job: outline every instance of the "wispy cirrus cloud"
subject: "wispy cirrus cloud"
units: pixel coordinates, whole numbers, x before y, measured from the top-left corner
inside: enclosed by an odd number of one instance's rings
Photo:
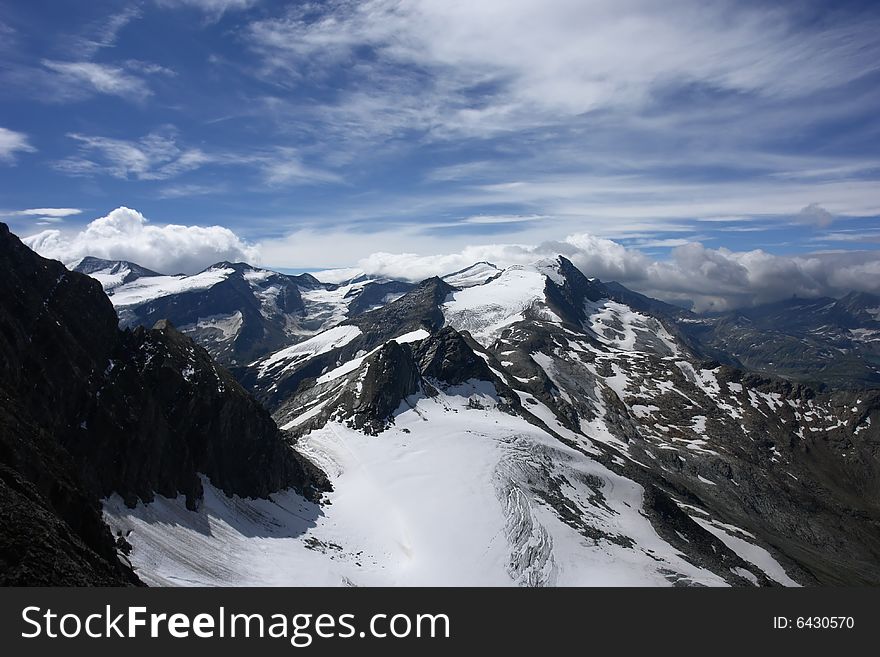
[[[81,101],[96,95],[112,95],[131,102],[140,103],[153,94],[149,80],[150,75],[175,75],[170,69],[155,63],[129,58],[113,62],[97,61],[102,53],[118,47],[124,29],[143,16],[142,8],[135,5],[89,23],[72,34],[60,35],[55,43],[52,57],[33,57],[18,50],[11,52],[0,72],[0,78],[13,92],[49,103]]]
[[[16,154],[21,153],[31,153],[37,150],[31,145],[27,135],[23,133],[5,128],[0,127],[0,163],[11,164],[15,162]]]
[[[857,17],[841,23],[806,25],[802,14],[782,6],[708,4],[686,0],[664,3],[573,2],[569,0],[512,3],[507,1],[398,3],[392,0],[342,1],[321,5],[308,3],[291,9],[285,17],[259,20],[250,25],[248,43],[262,58],[266,73],[285,77],[292,87],[317,77],[335,78],[340,68],[355,65],[344,89],[336,96],[329,119],[352,128],[384,134],[390,130],[419,129],[436,137],[479,136],[556,125],[608,107],[630,111],[656,104],[663,94],[699,89],[716,94],[752,95],[768,99],[793,98],[840,86],[878,70],[880,47],[873,35],[880,26],[876,17]]]
[[[281,147],[271,156],[257,156],[255,161],[259,162],[262,166],[266,181],[271,185],[282,185],[294,183],[335,183],[342,182],[342,178],[336,173],[304,164],[296,149]]]
[[[43,66],[56,74],[58,82],[66,87],[82,90],[83,84],[94,92],[118,96],[124,99],[134,101],[141,101],[152,93],[146,81],[142,78],[132,74],[121,67],[87,61],[65,61],[43,60]]]
[[[293,185],[342,182],[342,177],[331,171],[305,163],[296,150],[288,147],[278,147],[243,151],[217,150],[209,152],[181,143],[177,130],[172,126],[165,126],[140,138],[131,140],[73,133],[68,134],[69,138],[79,143],[79,154],[54,162],[54,169],[72,176],[107,175],[118,179],[148,181],[168,180],[207,166],[238,167],[255,171],[264,185],[275,187]],[[160,194],[166,198],[176,198],[221,190],[218,185],[191,184],[166,187]]]
[[[308,142],[317,155],[355,166],[364,161],[415,161],[422,165],[418,187],[388,192],[383,200],[386,207],[401,205],[411,218],[413,240],[422,239],[426,223],[472,236],[479,226],[460,217],[540,215],[542,228],[553,231],[590,230],[607,237],[636,239],[667,249],[704,234],[693,222],[735,216],[768,224],[824,223],[812,209],[820,207],[833,216],[874,216],[880,212],[877,180],[880,162],[869,150],[837,137],[840,125],[870,125],[868,109],[880,103],[880,44],[874,35],[880,24],[876,11],[846,9],[830,14],[819,7],[679,0],[667,3],[558,0],[400,3],[392,0],[342,1],[304,4],[252,21],[240,39],[260,61],[253,74],[276,90],[262,98],[264,120],[273,120],[281,133]],[[804,148],[804,135],[823,135],[823,150]],[[394,213],[378,211],[368,221],[394,223]],[[522,234],[529,221],[498,222]],[[727,219],[717,222],[719,232],[735,223]],[[690,232],[683,236],[652,233]]]
[[[69,38],[70,45],[67,49],[70,53],[82,58],[90,58],[101,50],[116,46],[121,32],[131,23],[142,17],[143,13],[141,7],[136,4],[121,9],[120,11],[89,23],[77,34]]]
[[[31,216],[46,217],[63,218],[76,215],[81,214],[83,210],[76,208],[31,208],[8,213],[17,216]]]
[[[227,12],[245,10],[255,5],[260,0],[155,0],[159,6],[169,8],[189,8],[199,10],[213,19],[217,19]]]
[[[164,180],[197,169],[212,161],[212,157],[197,148],[186,148],[178,145],[175,129],[167,128],[150,133],[136,141],[72,133],[67,136],[80,144],[80,154],[54,163],[55,169],[70,175],[90,175],[105,174],[119,179]]]
[[[75,208],[42,207],[44,208],[30,208],[21,210],[7,211],[0,210],[0,218],[13,221],[27,230],[32,226],[50,226],[62,224],[66,218],[81,214],[82,210]],[[19,220],[15,220],[23,217],[24,221]]]

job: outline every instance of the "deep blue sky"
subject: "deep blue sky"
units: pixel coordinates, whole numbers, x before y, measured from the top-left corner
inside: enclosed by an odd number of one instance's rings
[[[1,1],[0,10],[0,217],[22,236],[57,229],[64,240],[120,205],[140,211],[152,225],[225,226],[258,251],[267,266],[315,268],[353,265],[374,251],[447,254],[484,244],[533,244],[586,233],[615,241],[661,262],[676,255],[670,250],[690,242],[738,253],[758,249],[789,257],[826,250],[876,249],[880,242],[880,12],[869,3],[664,2],[452,0],[280,3],[269,0]],[[54,208],[81,210],[62,217],[21,211]]]

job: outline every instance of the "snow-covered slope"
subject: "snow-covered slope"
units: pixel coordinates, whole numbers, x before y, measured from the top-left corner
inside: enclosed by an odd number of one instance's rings
[[[368,437],[336,421],[306,435],[298,447],[329,474],[335,488],[324,507],[307,504],[292,495],[273,496],[272,501],[231,499],[206,486],[206,503],[196,512],[186,510],[182,500],[163,500],[131,510],[113,498],[104,508],[112,529],[125,531],[135,547],[133,558],[146,582],[156,584],[213,585],[423,585],[427,586],[520,585],[669,585],[675,582],[722,586],[726,581],[708,570],[690,564],[657,534],[642,509],[642,488],[586,458],[523,419],[498,411],[492,387],[473,383],[429,398],[415,399],[379,437]],[[608,537],[600,540],[563,521],[551,506],[535,498],[534,487],[553,488],[552,476],[567,478],[565,487],[572,510],[590,517],[591,529]],[[761,574],[757,566],[741,565],[743,571]],[[605,500],[596,499],[603,489],[615,492]]]
[[[502,273],[502,270],[490,263],[486,262],[479,262],[468,267],[452,273],[443,276],[443,280],[454,287],[461,288],[465,288],[480,285],[487,283]]]
[[[880,540],[871,521],[839,531],[853,512],[880,519],[874,498],[877,428],[880,423],[880,394],[819,396],[807,389],[698,360],[663,320],[612,299],[603,286],[561,259],[487,273],[484,264],[443,279],[429,279],[398,299],[251,364],[242,378],[270,408],[301,450],[328,473],[334,488],[325,506],[310,506],[290,497],[277,497],[276,504],[208,496],[199,511],[186,511],[179,501],[163,500],[131,510],[111,499],[104,508],[111,524],[131,533],[132,559],[148,580],[162,583],[574,585],[751,585],[876,581]]]

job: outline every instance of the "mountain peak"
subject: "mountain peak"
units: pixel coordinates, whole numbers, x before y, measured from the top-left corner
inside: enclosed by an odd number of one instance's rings
[[[239,273],[249,270],[254,270],[259,269],[245,262],[220,261],[209,266],[201,271],[204,272],[220,269],[232,269]]]
[[[133,262],[125,260],[112,260],[104,259],[93,256],[86,256],[70,268],[73,271],[87,275],[99,281],[105,290],[112,289],[140,278],[163,276],[163,275]]]
[[[501,274],[502,270],[492,263],[485,261],[479,261],[469,266],[451,273],[443,276],[442,279],[449,284],[461,289],[478,285],[484,284]]]

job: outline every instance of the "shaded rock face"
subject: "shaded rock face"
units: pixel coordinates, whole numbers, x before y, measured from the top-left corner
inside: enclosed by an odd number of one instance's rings
[[[370,341],[361,346],[365,348],[371,348],[389,339],[402,331],[424,328],[431,331],[443,326],[445,320],[440,307],[444,301],[456,289],[439,278],[433,277],[424,281],[400,298],[392,303],[349,320],[345,323],[360,327],[364,334],[370,337]]]
[[[559,256],[559,272],[563,279],[562,283],[556,283],[548,277],[545,289],[545,294],[548,305],[561,317],[571,324],[579,326],[586,319],[585,308],[585,301],[597,301],[609,296],[603,284],[597,279],[589,279],[566,258]]]
[[[6,494],[0,495],[0,558],[7,581],[28,584],[119,584],[138,581],[129,568],[117,558],[117,545],[101,517],[99,498],[118,491],[129,502],[152,499],[155,493],[171,496],[184,493],[192,507],[202,492],[197,474],[204,473],[226,492],[254,496],[293,486],[314,500],[327,485],[323,475],[291,449],[267,413],[204,351],[164,322],[151,330],[119,331],[114,310],[98,282],[34,254],[0,223],[0,480]],[[40,576],[37,562],[51,561]]]
[[[192,509],[203,492],[198,474],[206,474],[216,486],[228,493],[261,498],[276,490],[293,486],[313,501],[319,498],[322,480],[317,472],[289,448],[269,415],[225,370],[213,362],[207,352],[175,329],[165,320],[150,330],[139,328],[124,336],[114,363],[99,396],[93,398],[84,413],[86,427],[92,438],[69,442],[71,451],[92,467],[96,487],[105,495],[117,491],[131,504],[137,499],[152,500],[153,491],[168,497],[184,492]]]
[[[85,486],[71,457],[50,434],[35,423],[19,402],[0,389],[0,585],[133,585],[139,581],[127,564],[117,558],[116,542],[103,521],[98,499]]]
[[[393,414],[407,398],[421,390],[421,378],[408,345],[400,345],[393,341],[385,345],[365,363],[365,369],[359,390],[347,393],[340,406],[341,416],[349,418],[351,426],[373,435],[379,434],[392,420]]]
[[[491,381],[493,376],[485,360],[477,355],[472,348],[476,345],[469,344],[464,335],[450,327],[445,327],[431,337],[415,345],[413,350],[420,372],[424,376],[454,385],[461,384],[470,379]]]

